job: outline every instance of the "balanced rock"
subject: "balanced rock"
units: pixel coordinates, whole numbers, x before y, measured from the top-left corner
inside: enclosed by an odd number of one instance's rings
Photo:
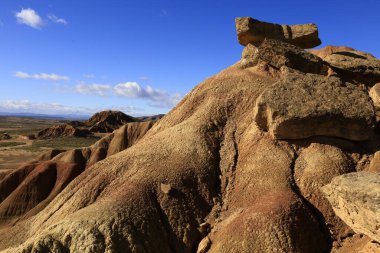
[[[338,78],[312,74],[302,74],[284,69],[284,71],[288,71],[284,78],[271,86],[260,96],[256,103],[255,112],[255,120],[259,127],[265,131],[269,131],[272,136],[277,139],[298,139],[307,138],[313,136],[327,136],[343,138],[356,141],[361,141],[369,139],[373,131],[375,113],[368,94],[353,84],[343,82]]]
[[[314,24],[292,25],[282,25],[264,22],[248,17],[242,18],[236,18],[235,22],[236,24],[236,29],[239,43],[245,46],[251,43],[255,45],[259,45],[265,38],[269,38],[284,41],[302,48],[312,48],[317,46],[321,44],[321,41],[318,36],[318,27]]]
[[[379,243],[380,241],[380,173],[362,172],[356,172],[342,175],[334,178],[331,183],[323,187],[322,190],[327,198],[330,202],[336,214],[357,233],[363,233]]]

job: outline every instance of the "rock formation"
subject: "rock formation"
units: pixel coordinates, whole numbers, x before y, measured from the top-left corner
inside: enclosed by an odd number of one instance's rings
[[[380,243],[380,173],[361,172],[346,174],[336,177],[327,185],[322,188],[322,190],[326,195],[330,202],[336,214],[356,232],[367,235],[374,240]]]
[[[102,111],[95,114],[88,120],[84,122],[76,121],[71,121],[65,124],[53,126],[45,129],[41,131],[37,134],[37,138],[43,139],[50,138],[54,138],[66,136],[85,137],[92,136],[93,133],[109,133],[115,130],[128,123],[133,122],[139,122],[140,120],[125,114],[119,111]]]
[[[74,179],[93,164],[106,158],[107,157],[130,147],[139,141],[153,125],[154,121],[129,123],[112,133],[104,137],[88,148],[76,149],[67,151],[59,150],[52,150],[43,154],[30,164],[25,165],[10,173],[0,179],[0,225],[14,222],[21,217],[25,218],[32,216],[42,210],[51,201]]]
[[[372,55],[368,53],[360,51],[347,47],[340,47],[328,46],[323,49],[319,50],[311,50],[309,51],[320,57],[331,67],[331,69],[335,72],[339,74],[340,78],[356,83],[363,83],[371,86],[376,83],[380,82],[380,60],[376,58]]]
[[[91,132],[89,130],[81,128],[77,128],[67,124],[62,124],[64,125],[58,125],[52,126],[43,130],[39,132],[38,132],[36,137],[40,139],[54,138],[66,136],[85,137],[91,136]]]
[[[273,39],[286,42],[297,46],[301,48],[312,48],[322,44],[318,36],[318,30],[316,24],[292,25],[282,25],[264,22],[248,17],[242,18],[236,18],[236,27],[238,38],[239,43],[245,46],[251,43],[257,45],[258,45],[266,38]]]
[[[240,61],[198,85],[170,112],[151,128],[140,123],[131,123],[107,136],[89,148],[74,150],[59,154],[51,160],[33,165],[6,177],[0,182],[3,201],[0,205],[3,225],[0,229],[0,250],[10,252],[261,252],[343,252],[349,242],[355,241],[358,251],[367,248],[368,238],[359,238],[363,244],[356,243],[355,232],[338,218],[320,189],[336,176],[371,167],[379,137],[375,130],[375,109],[368,92],[372,84],[364,76],[376,76],[375,72],[361,72],[317,56],[319,51],[307,52],[302,49],[319,44],[315,26],[282,26],[237,19],[239,41],[246,46]],[[78,166],[63,170],[76,175],[78,169],[82,171],[64,187],[57,188],[60,182],[69,182],[61,174],[61,166]],[[348,56],[347,61],[355,64],[357,58]],[[45,192],[39,185],[47,179]],[[366,56],[371,62],[378,60]]]
[[[140,121],[135,118],[125,114],[123,112],[117,111],[103,111],[95,114],[87,121],[83,124],[88,127],[91,132],[95,132],[106,133],[111,132],[119,128],[125,124],[132,122],[135,122]]]

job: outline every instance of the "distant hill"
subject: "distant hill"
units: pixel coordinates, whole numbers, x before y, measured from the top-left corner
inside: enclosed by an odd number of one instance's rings
[[[37,134],[37,138],[44,139],[49,138],[53,138],[65,136],[69,136],[86,137],[93,135],[93,133],[110,133],[124,125],[128,123],[137,122],[154,121],[162,117],[163,115],[148,116],[136,118],[126,114],[120,111],[113,111],[109,110],[107,111],[103,111],[96,113],[87,120],[85,121],[70,121],[64,124],[52,126],[41,131]]]

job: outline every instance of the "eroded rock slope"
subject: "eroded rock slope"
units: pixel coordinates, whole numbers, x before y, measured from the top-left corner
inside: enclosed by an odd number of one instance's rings
[[[367,170],[376,150],[375,109],[368,92],[372,82],[358,76],[367,74],[334,63],[302,49],[309,47],[309,34],[314,35],[310,48],[320,42],[314,26],[290,29],[296,35],[297,43],[284,35],[269,36],[273,31],[263,31],[259,40],[243,42],[246,46],[241,61],[199,84],[168,114],[152,127],[136,144],[125,150],[113,149],[112,140],[107,141],[106,149],[99,142],[96,148],[60,154],[53,161],[64,161],[69,164],[88,156],[86,163],[93,164],[77,176],[42,209],[0,228],[0,248],[6,252],[264,252],[326,252],[339,250],[354,232],[336,216],[320,189],[334,177],[357,170]],[[259,25],[264,29],[275,29],[275,33],[288,31],[276,25]],[[113,154],[102,160],[96,157],[104,157],[104,149]],[[238,19],[238,34],[242,22]]]

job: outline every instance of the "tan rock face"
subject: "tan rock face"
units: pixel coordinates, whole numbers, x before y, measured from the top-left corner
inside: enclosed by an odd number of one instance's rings
[[[248,17],[243,18],[236,18],[235,22],[239,43],[245,46],[251,43],[255,45],[259,45],[265,38],[268,38],[277,40],[284,41],[297,46],[301,48],[312,48],[322,44],[318,36],[318,29],[315,24],[293,25],[282,25],[264,22]]]
[[[302,71],[302,72],[319,74],[323,72],[324,67],[323,62],[320,58],[300,48],[290,44],[276,40],[265,38],[260,45],[256,47],[252,44],[248,44],[245,48],[243,52],[242,59],[242,63],[243,67],[249,67],[254,65],[261,61],[279,70],[283,65],[284,66]]]
[[[319,56],[333,68],[344,79],[360,83],[365,83],[371,85],[380,82],[380,60],[376,58],[372,55],[368,53],[360,51],[347,47],[338,47],[329,46],[318,50],[311,50],[312,53]]]
[[[380,107],[380,83],[378,83],[374,85],[370,90],[369,94],[375,106],[376,107]]]
[[[374,110],[368,94],[353,84],[342,82],[339,78],[310,74],[302,74],[295,72],[288,72],[284,78],[268,88],[260,97],[256,102],[255,111],[255,120],[262,129],[270,132],[273,137],[279,139],[300,139],[315,136],[330,136],[359,141],[370,139],[374,126]]]
[[[380,151],[376,151],[370,163],[369,170],[367,171],[374,172],[380,172]]]
[[[334,213],[329,202],[324,196],[320,189],[323,186],[331,182],[333,177],[354,171],[354,165],[350,158],[340,149],[336,147],[328,145],[313,143],[301,152],[295,163],[294,175],[296,184],[303,196],[316,208],[320,211],[324,218],[326,223],[330,230],[332,237],[336,240],[347,236],[351,231]]]
[[[380,222],[380,173],[362,172],[356,172],[343,175],[334,178],[331,183],[323,187],[322,190],[330,202],[336,214],[357,233],[361,233],[366,235],[378,242],[380,242],[380,236],[379,232]]]

